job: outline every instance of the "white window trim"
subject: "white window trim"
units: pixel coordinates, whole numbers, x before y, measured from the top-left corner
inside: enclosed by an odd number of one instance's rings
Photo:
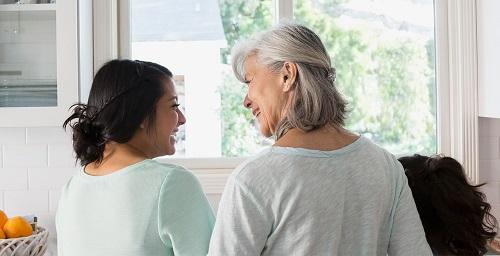
[[[437,116],[438,152],[456,158],[463,164],[467,174],[473,183],[478,183],[478,143],[477,76],[476,14],[476,0],[440,0],[435,2],[436,30],[436,76],[438,88],[438,111]],[[94,65],[97,70],[104,61],[120,56],[124,58],[130,57],[130,24],[128,8],[129,0],[94,0]],[[225,181],[227,170],[232,170],[246,158],[226,158],[161,158],[161,162],[177,163],[194,170],[198,174],[204,173],[220,179],[212,191],[221,190]],[[293,0],[273,0],[275,15],[274,22],[293,19]],[[223,176],[217,176],[219,172],[213,170],[225,170],[220,172]]]
[[[477,50],[476,0],[440,0],[435,2],[436,8],[436,66],[438,90],[438,152],[453,157],[462,163],[467,175],[472,183],[477,184],[479,172],[478,163],[478,72]]]
[[[273,9],[274,15],[274,23],[277,24],[284,21],[289,21],[293,20],[293,0],[273,0],[273,4],[274,10]]]

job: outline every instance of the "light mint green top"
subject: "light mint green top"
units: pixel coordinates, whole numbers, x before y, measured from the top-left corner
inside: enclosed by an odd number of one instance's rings
[[[182,167],[174,165],[161,164],[153,160],[145,160],[108,175],[102,176],[91,176],[82,171],[72,177],[63,189],[56,217],[58,248],[58,256],[131,256],[206,255],[214,223],[214,215],[197,179],[193,174]]]

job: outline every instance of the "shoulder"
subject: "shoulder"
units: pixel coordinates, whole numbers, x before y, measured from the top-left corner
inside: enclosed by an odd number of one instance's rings
[[[272,151],[269,149],[265,149],[256,155],[249,158],[239,165],[237,167],[232,173],[230,178],[238,182],[248,183],[247,182],[251,183],[251,179],[259,179],[260,177],[269,175],[273,165],[274,160]]]
[[[157,176],[156,178],[165,180],[166,179],[175,179],[179,180],[191,179],[195,178],[193,173],[183,166],[172,164],[166,163],[162,163],[155,160],[148,160],[147,164],[144,166],[143,171],[152,175]]]
[[[201,185],[199,182],[197,177],[189,170],[183,166],[165,163],[155,161],[152,164],[152,169],[154,169],[154,172],[159,174],[158,180],[161,180],[161,194],[168,193],[174,191],[183,191],[187,192],[201,189]]]
[[[363,147],[360,149],[358,159],[362,159],[366,161],[374,163],[378,163],[387,167],[391,170],[397,170],[397,172],[400,172],[402,168],[401,165],[397,159],[392,153],[376,144],[369,139],[364,137],[360,138],[364,140]]]

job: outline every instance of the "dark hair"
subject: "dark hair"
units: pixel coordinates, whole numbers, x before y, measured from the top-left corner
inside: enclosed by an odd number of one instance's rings
[[[103,65],[94,77],[87,104],[78,103],[72,106],[74,112],[65,121],[63,125],[65,129],[68,124],[72,128],[73,136],[73,147],[77,158],[83,167],[92,162],[102,162],[105,144],[110,141],[124,143],[130,140],[143,121],[147,119],[150,126],[155,121],[156,105],[158,101],[164,94],[164,84],[165,80],[172,77],[172,73],[166,68],[158,64],[149,62],[128,60],[112,60]]]
[[[497,229],[497,220],[490,212],[491,206],[486,201],[485,195],[477,189],[485,183],[474,186],[468,183],[465,173],[460,163],[453,158],[439,156],[429,157],[416,154],[412,156],[399,158],[404,168],[426,235],[429,245],[439,253],[443,253],[438,250],[447,250],[444,253],[452,253],[456,255],[484,255],[487,251],[487,242],[496,236]]]

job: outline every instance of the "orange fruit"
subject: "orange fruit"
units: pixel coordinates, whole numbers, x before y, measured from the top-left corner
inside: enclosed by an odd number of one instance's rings
[[[5,213],[1,210],[0,211],[0,229],[2,229],[2,228],[7,221],[8,219]]]
[[[19,216],[17,216],[7,220],[7,221],[3,227],[4,232],[8,238],[13,238],[24,237],[32,235],[33,231],[31,225],[23,218]]]
[[[6,237],[5,233],[1,230],[3,229],[0,229],[0,239],[5,239]]]

